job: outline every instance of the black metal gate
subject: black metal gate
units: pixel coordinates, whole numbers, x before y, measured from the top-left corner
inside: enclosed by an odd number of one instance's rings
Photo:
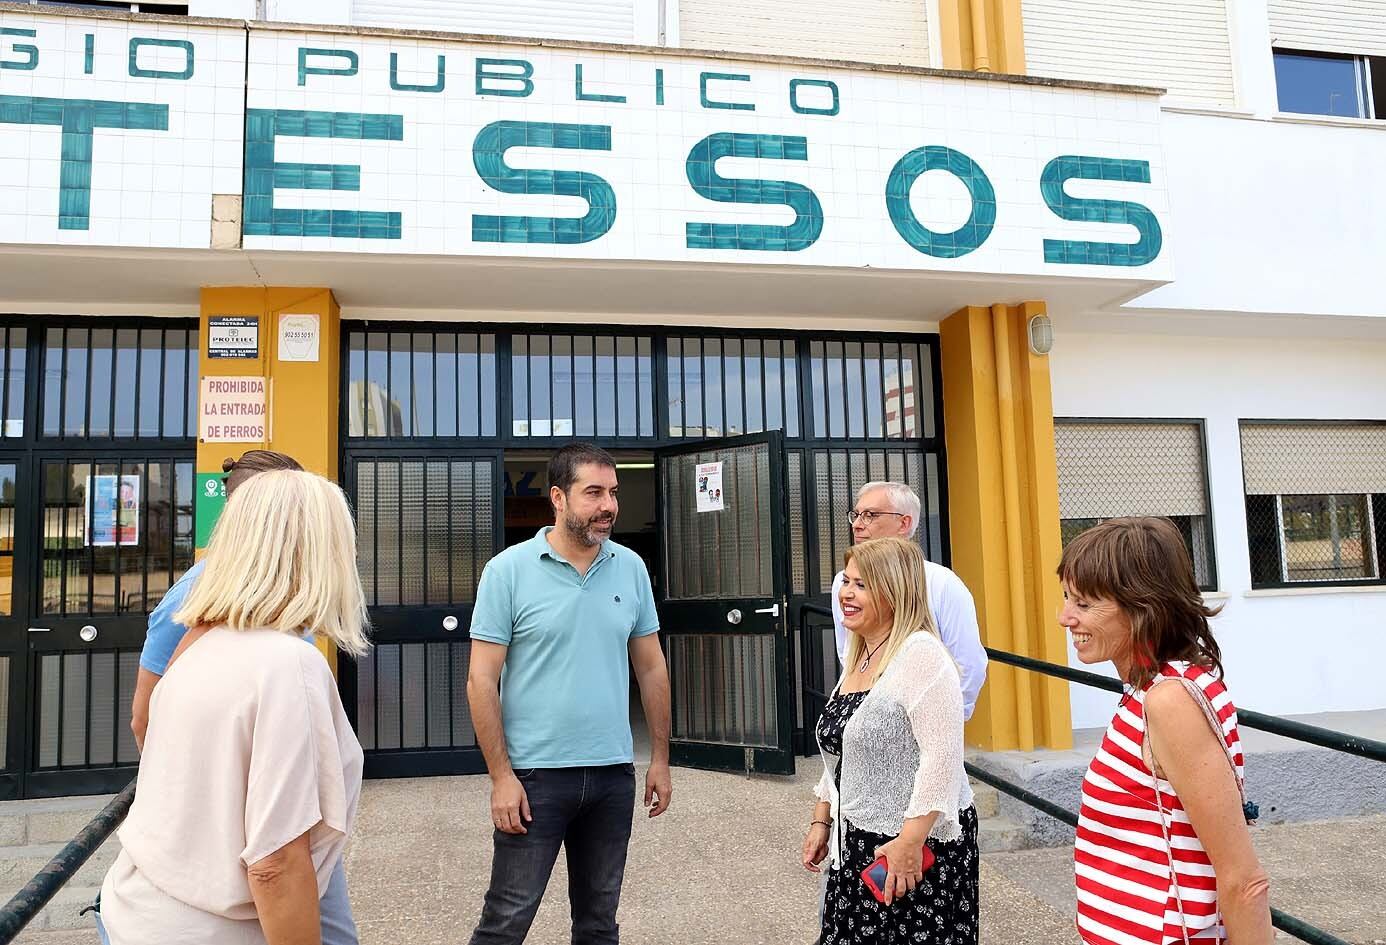
[[[0,687],[4,769],[0,774],[0,798],[118,791],[133,775],[138,758],[129,726],[131,701],[148,614],[193,560],[193,480],[197,377],[197,331],[195,322],[145,319],[0,319],[3,369],[0,373]]]
[[[479,751],[474,748],[463,688],[471,598],[448,582],[446,595],[428,591],[443,566],[479,569],[503,546],[504,505],[497,490],[486,522],[472,498],[476,533],[493,535],[490,545],[471,540],[454,546],[430,529],[456,502],[442,497],[439,463],[501,461],[511,450],[530,456],[579,438],[616,451],[650,452],[704,441],[776,431],[787,511],[781,523],[788,539],[783,588],[790,614],[788,659],[775,656],[777,718],[773,751],[785,759],[778,722],[791,715],[792,747],[808,749],[812,725],[801,696],[833,673],[832,630],[814,627],[815,640],[799,639],[799,605],[823,602],[850,536],[845,517],[858,486],[876,478],[910,482],[924,501],[919,538],[931,560],[947,563],[947,528],[938,337],[923,335],[647,327],[383,322],[343,323],[342,476],[361,517],[361,565],[368,584],[387,572],[385,597],[371,588],[378,651],[357,667],[343,661],[342,691],[367,751],[368,773],[398,775],[484,770]],[[371,531],[378,516],[413,524],[388,533]],[[688,647],[675,658],[714,665],[716,659]],[[394,570],[420,569],[407,584]],[[499,491],[503,465],[490,466]],[[456,630],[441,629],[449,616],[457,620]]]
[[[499,451],[349,451],[343,474],[357,517],[359,566],[373,622],[373,650],[359,661],[341,660],[339,672],[342,693],[366,755],[366,774],[373,777],[479,772],[485,770],[472,725],[466,691],[470,649],[468,630],[481,568],[502,546],[500,507],[503,476]]]

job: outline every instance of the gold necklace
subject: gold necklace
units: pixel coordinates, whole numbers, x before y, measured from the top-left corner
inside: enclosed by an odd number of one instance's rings
[[[874,647],[870,648],[866,655],[863,659],[858,668],[858,673],[864,673],[867,671],[870,661],[874,655],[889,639],[889,634],[884,638]]]

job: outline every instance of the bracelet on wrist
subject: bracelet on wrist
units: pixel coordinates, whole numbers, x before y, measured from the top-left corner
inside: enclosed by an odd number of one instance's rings
[[[831,829],[832,823],[828,821],[818,820],[811,821],[811,826],[816,825],[822,825]]]

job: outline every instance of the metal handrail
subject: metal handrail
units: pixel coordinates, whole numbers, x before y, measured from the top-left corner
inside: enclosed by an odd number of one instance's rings
[[[1237,710],[1239,724],[1373,760],[1386,761],[1386,743],[1255,712]],[[986,652],[990,658],[999,662],[1117,693],[1124,691],[1121,682],[1116,679],[987,647]],[[970,762],[965,762],[964,767],[969,775],[1072,827],[1078,824],[1077,814]],[[1350,945],[1347,941],[1271,906],[1272,925],[1311,945]]]
[[[1077,814],[970,762],[965,762],[964,766],[968,775],[1014,797],[1071,827],[1076,827],[1078,822]],[[1312,945],[1351,945],[1344,940],[1298,918],[1271,907],[1272,925]]]
[[[1380,762],[1386,762],[1386,742],[1341,732],[1288,719],[1239,708],[1237,714],[1240,725]],[[1121,682],[1113,678],[988,647],[987,655],[995,661],[1117,693],[1124,691]]]
[[[48,864],[0,909],[0,945],[8,945],[110,836],[125,818],[135,797],[137,782],[133,781],[52,858]]]

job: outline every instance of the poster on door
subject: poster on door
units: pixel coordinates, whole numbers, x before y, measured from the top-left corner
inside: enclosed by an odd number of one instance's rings
[[[127,546],[138,544],[139,528],[141,479],[139,475],[99,475],[86,477],[87,544],[94,547]]]
[[[700,464],[696,468],[696,480],[697,488],[696,495],[697,509],[698,513],[722,511],[725,507],[722,483],[723,463],[717,462]]]

